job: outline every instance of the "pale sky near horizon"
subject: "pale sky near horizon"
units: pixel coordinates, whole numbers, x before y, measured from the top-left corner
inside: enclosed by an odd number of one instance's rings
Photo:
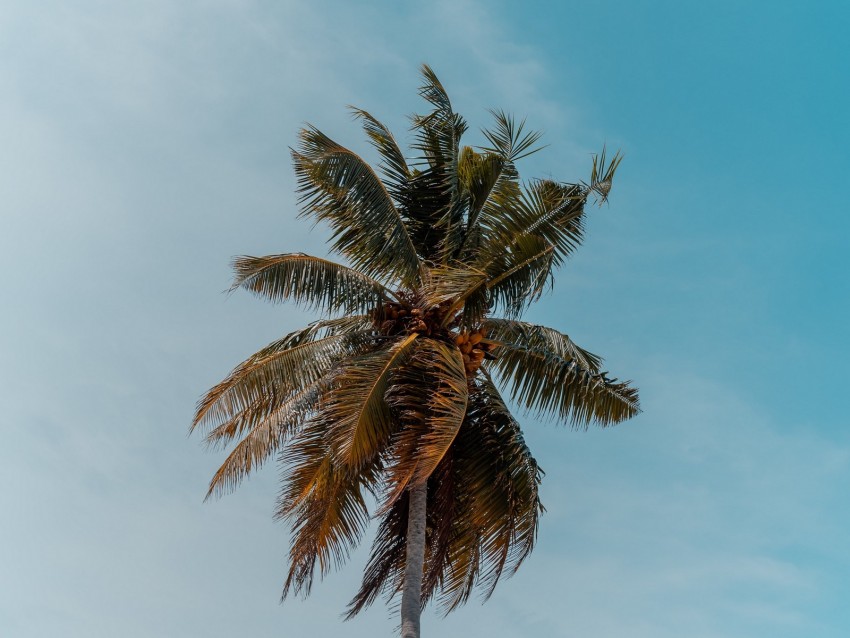
[[[846,180],[850,140],[846,2],[524,2],[465,0],[423,3],[235,0],[5,1],[0,4],[0,262],[5,275],[0,330],[0,635],[16,638],[390,636],[397,621],[382,603],[344,625],[339,616],[358,585],[369,539],[342,570],[315,586],[311,599],[278,605],[287,549],[286,531],[271,519],[278,481],[272,464],[221,501],[202,503],[206,483],[221,459],[186,434],[196,398],[254,350],[309,320],[310,314],[238,293],[226,298],[231,256],[300,251],[323,254],[325,231],[298,220],[288,148],[305,120],[368,156],[367,145],[344,105],[365,107],[405,138],[406,115],[422,107],[416,93],[418,64],[430,63],[471,125],[470,143],[479,142],[487,107],[504,107],[544,131],[548,147],[519,166],[524,177],[588,178],[591,154],[605,145],[625,153],[609,205],[592,211],[587,242],[527,319],[559,328],[605,360],[607,370],[640,386],[644,413],[617,428],[579,432],[522,418],[529,442],[544,469],[544,514],[537,550],[483,607],[476,599],[444,620],[429,610],[423,620],[423,636],[618,638],[838,638],[850,635],[848,370],[850,306]]]

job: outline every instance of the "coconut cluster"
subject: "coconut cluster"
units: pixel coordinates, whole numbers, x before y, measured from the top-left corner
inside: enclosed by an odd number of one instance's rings
[[[447,302],[427,308],[423,308],[415,304],[415,300],[402,299],[402,302],[387,302],[376,308],[370,314],[373,324],[380,334],[387,336],[393,336],[416,333],[455,344],[462,354],[467,377],[472,378],[484,359],[495,359],[491,353],[495,345],[487,341],[484,329],[454,331],[458,326],[460,316],[443,326],[451,302]]]
[[[463,331],[456,335],[454,339],[455,343],[461,351],[467,376],[472,377],[478,369],[485,358],[494,358],[490,353],[495,347],[493,343],[485,341],[485,332],[483,328],[479,328],[478,330],[469,332]]]
[[[420,333],[430,337],[443,338],[448,338],[450,326],[442,326],[443,320],[450,304],[448,303],[441,304],[424,309],[412,303],[404,303],[388,302],[373,310],[371,316],[373,324],[382,335],[392,336],[403,334]]]

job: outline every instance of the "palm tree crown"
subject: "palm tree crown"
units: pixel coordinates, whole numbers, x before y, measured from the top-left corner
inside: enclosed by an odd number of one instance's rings
[[[380,519],[361,589],[350,603],[349,617],[383,594],[390,598],[401,591],[404,578],[411,493],[418,487],[427,497],[421,605],[434,598],[446,612],[465,602],[477,586],[488,597],[502,575],[513,573],[533,548],[542,507],[538,492],[542,473],[498,387],[519,407],[578,427],[615,424],[639,412],[637,389],[600,371],[601,360],[557,330],[520,321],[524,310],[551,285],[553,272],[582,242],[586,205],[606,199],[620,157],[595,156],[590,181],[570,184],[545,179],[521,182],[515,162],[534,151],[540,136],[498,110],[484,148],[460,145],[467,127],[432,70],[424,65],[421,94],[430,104],[430,113],[412,118],[415,158],[408,161],[388,129],[364,110],[352,109],[381,158],[378,170],[313,127],[302,129],[293,159],[304,216],[327,223],[332,231],[331,246],[347,265],[298,253],[235,259],[235,284],[273,301],[293,301],[321,312],[325,318],[268,345],[235,368],[199,402],[193,423],[213,446],[235,446],[211,481],[208,495],[225,493],[277,452],[282,469],[282,487],[276,513],[291,526],[290,566],[283,594],[308,594],[315,577],[344,561],[363,536],[372,515]]]

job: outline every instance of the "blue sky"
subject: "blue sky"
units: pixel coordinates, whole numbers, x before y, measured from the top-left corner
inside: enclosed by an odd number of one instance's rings
[[[467,0],[416,3],[99,1],[0,4],[0,261],[4,302],[0,320],[0,566],[0,633],[16,637],[171,636],[390,635],[396,621],[381,604],[341,628],[339,615],[357,585],[364,551],[315,589],[311,599],[277,605],[287,550],[285,529],[271,521],[277,473],[269,466],[229,498],[202,504],[206,482],[220,459],[185,434],[196,398],[247,354],[309,319],[303,312],[240,295],[224,297],[232,255],[303,251],[323,254],[324,230],[297,221],[288,148],[304,120],[365,153],[367,148],[344,106],[366,107],[404,136],[405,115],[418,108],[416,67],[430,62],[475,130],[487,122],[485,107],[502,106],[544,130],[549,147],[520,166],[525,176],[586,179],[590,155],[605,143],[626,153],[609,206],[593,212],[587,242],[529,318],[567,331],[578,343],[604,356],[613,375],[633,379],[642,391],[644,414],[618,428],[581,433],[524,419],[530,444],[547,472],[543,493],[547,510],[534,556],[482,606],[475,602],[444,620],[427,614],[426,635],[699,638],[847,636],[850,439],[846,412],[850,316],[846,200],[850,57],[845,54],[850,11],[844,2],[672,2],[516,3]]]

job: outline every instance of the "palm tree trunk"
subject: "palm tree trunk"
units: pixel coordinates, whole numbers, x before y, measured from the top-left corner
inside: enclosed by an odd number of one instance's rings
[[[427,483],[410,488],[405,571],[401,605],[401,638],[420,638],[421,592],[422,587],[425,546],[425,542],[427,495]]]

